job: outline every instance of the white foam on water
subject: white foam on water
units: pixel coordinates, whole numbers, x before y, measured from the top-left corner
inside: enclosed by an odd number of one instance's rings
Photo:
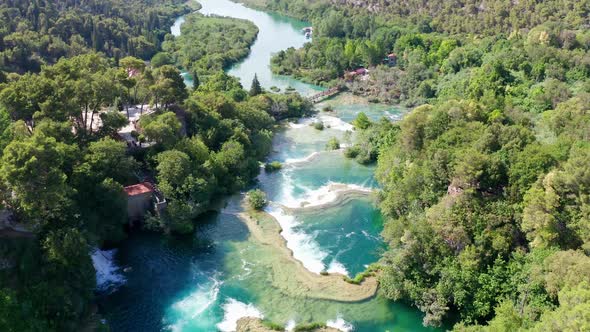
[[[314,152],[305,157],[301,158],[290,158],[285,160],[285,164],[299,164],[309,162],[311,161],[320,155],[320,152],[316,152],[318,151]]]
[[[299,223],[294,216],[286,214],[281,207],[270,206],[266,208],[266,212],[275,218],[281,227],[282,231],[281,234],[287,243],[287,246],[293,253],[294,258],[298,260],[303,264],[305,268],[312,272],[317,273],[324,271],[325,267],[323,260],[327,257],[328,253],[324,252],[320,246],[315,240],[314,237],[301,231],[297,231],[296,227]]]
[[[289,122],[289,128],[296,129],[304,128],[309,126],[317,120],[314,118],[303,118],[301,119],[300,119],[296,122]]]
[[[116,249],[105,251],[103,251],[95,247],[91,252],[91,259],[96,272],[96,278],[97,290],[102,292],[105,291],[114,291],[118,287],[122,285],[126,282],[126,279],[122,273],[120,267],[117,266],[114,261],[114,256],[116,253]]]
[[[346,238],[349,238],[357,233],[353,232],[355,231],[351,232],[345,235]]]
[[[228,298],[228,299],[223,305],[224,316],[222,321],[217,324],[217,328],[221,331],[226,332],[232,332],[236,331],[237,327],[237,322],[240,318],[249,317],[263,319],[264,317],[262,313],[252,304],[246,304],[242,302],[236,300],[232,298]]]
[[[326,204],[335,201],[341,193],[348,191],[356,191],[369,193],[373,192],[371,188],[365,187],[360,185],[329,182],[329,183],[315,190],[309,190],[299,198],[294,198],[290,192],[283,195],[284,200],[279,201],[279,203],[287,207],[291,208],[312,207]]]
[[[187,318],[183,320],[189,320],[197,318],[199,316],[216,302],[222,282],[214,278],[210,278],[209,281],[198,286],[196,290],[183,299],[177,302],[173,306],[174,310],[182,314],[183,317]]]
[[[354,326],[350,323],[346,321],[339,315],[338,315],[336,319],[332,320],[328,320],[326,323],[327,326],[330,327],[337,329],[340,331],[345,332],[349,332],[354,330]]]
[[[396,120],[400,120],[402,117],[402,115],[400,114],[393,114],[387,111],[384,111],[385,116],[391,120],[396,121]]]
[[[288,321],[285,327],[285,331],[293,331],[295,329],[296,325],[296,324],[295,320],[292,319]]]
[[[354,130],[354,126],[352,124],[348,123],[337,117],[323,114],[316,117],[306,118],[301,119],[296,122],[290,122],[288,126],[292,129],[299,129],[307,127],[313,124],[318,121],[321,121],[324,125],[324,127],[336,130],[345,131],[350,131]]]
[[[285,212],[281,206],[292,208],[308,207],[322,205],[336,200],[341,192],[352,190],[361,191],[370,193],[372,189],[358,185],[338,183],[331,182],[324,186],[314,190],[309,188],[298,187],[305,190],[305,194],[300,197],[294,197],[292,190],[295,187],[294,182],[289,172],[283,173],[284,179],[282,186],[282,192],[275,204],[267,206],[266,211],[277,220],[282,229],[281,234],[287,243],[287,246],[293,253],[294,258],[300,261],[307,270],[314,273],[320,273],[326,270],[326,265],[323,261],[328,257],[329,253],[325,251],[315,239],[315,234],[308,234],[301,230],[296,229],[300,224],[296,217]],[[337,273],[348,275],[346,268],[334,258],[327,268],[327,272]]]
[[[325,127],[336,130],[345,131],[351,131],[355,128],[352,124],[348,123],[337,117],[326,115],[320,115],[319,118],[323,123]]]
[[[331,263],[329,265],[327,271],[329,273],[336,273],[347,276],[349,275],[347,270],[345,266],[341,263],[339,262],[335,259],[333,259]]]

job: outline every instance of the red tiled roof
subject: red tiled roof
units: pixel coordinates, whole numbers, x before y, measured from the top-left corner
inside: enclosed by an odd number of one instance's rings
[[[142,183],[125,187],[124,190],[128,196],[135,196],[147,193],[154,192],[154,188],[152,184],[148,182],[144,182]]]

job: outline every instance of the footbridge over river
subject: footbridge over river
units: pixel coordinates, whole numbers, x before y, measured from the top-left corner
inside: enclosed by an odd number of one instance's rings
[[[334,87],[327,90],[320,92],[309,97],[308,98],[309,101],[314,104],[318,103],[325,99],[333,96],[341,92],[340,88],[338,87]]]

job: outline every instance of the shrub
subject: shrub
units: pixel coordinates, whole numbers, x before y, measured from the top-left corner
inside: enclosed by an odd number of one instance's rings
[[[297,325],[293,330],[294,332],[298,332],[313,331],[317,329],[325,328],[327,327],[326,324],[322,323],[308,323],[310,324],[305,324]]]
[[[265,166],[265,171],[270,172],[277,171],[281,169],[282,168],[282,164],[278,161],[272,161],[274,162],[266,163]]]
[[[261,210],[265,207],[267,203],[266,194],[262,191],[260,189],[256,189],[248,192],[247,197],[250,207],[256,210]]]
[[[359,113],[356,119],[352,121],[353,126],[357,129],[367,129],[372,123],[364,112],[360,112],[362,113]]]
[[[340,144],[337,138],[333,137],[327,142],[326,147],[326,149],[329,150],[336,150],[340,149]]]
[[[318,130],[322,130],[324,129],[324,125],[323,122],[319,121],[313,124],[314,128]]]
[[[267,320],[263,320],[261,324],[270,330],[277,331],[284,331],[285,329],[285,327],[276,323]]]
[[[358,285],[362,282],[368,277],[373,276],[375,276],[377,271],[381,270],[381,266],[377,264],[371,264],[366,270],[362,272],[357,274],[354,278],[351,278],[347,276],[344,276],[343,279],[346,282],[353,284]]]
[[[360,148],[357,146],[353,146],[345,149],[344,154],[345,157],[348,158],[352,159],[357,157],[358,156],[360,152]]]
[[[355,159],[358,163],[362,165],[366,165],[370,164],[376,160],[372,159],[370,154],[366,152],[362,153],[361,154],[359,150],[359,154],[355,157]]]

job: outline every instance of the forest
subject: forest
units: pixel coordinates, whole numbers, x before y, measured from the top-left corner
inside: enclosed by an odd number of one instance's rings
[[[448,326],[455,331],[587,331],[590,313],[590,42],[589,1],[492,1],[287,0],[247,0],[252,5],[312,21],[314,38],[301,49],[290,49],[277,53],[270,64],[274,72],[329,86],[338,85],[370,99],[412,108],[400,122],[370,121],[362,112],[354,122],[356,141],[343,152],[363,164],[376,163],[380,208],[386,218],[383,235],[389,245],[380,262],[380,294],[391,300],[402,301],[420,309],[426,326]],[[7,0],[0,4],[0,197],[3,210],[10,211],[27,232],[0,233],[0,331],[76,331],[97,325],[94,303],[96,282],[90,254],[93,249],[113,246],[125,239],[129,231],[123,187],[150,178],[169,201],[165,214],[147,216],[144,230],[179,235],[194,232],[196,217],[209,209],[215,198],[247,188],[270,152],[272,135],[278,120],[303,116],[313,107],[298,94],[274,94],[263,91],[256,80],[249,91],[221,70],[246,55],[257,34],[255,26],[244,21],[189,15],[180,39],[168,34],[174,19],[192,10],[181,0],[31,1]],[[133,133],[141,147],[132,148],[120,140],[118,131],[129,124],[129,109],[138,105],[145,112]],[[185,86],[179,67],[198,77],[192,90]],[[368,68],[366,78],[344,78],[347,71]],[[395,54],[395,62],[385,60]]]
[[[224,18],[220,17],[207,17],[197,13],[186,16],[186,20],[181,27],[182,32],[179,37],[163,42],[164,53],[169,59],[197,77],[203,77],[224,69],[246,56],[258,33],[258,28],[251,21]]]
[[[333,1],[277,1],[257,5],[314,21],[314,40],[300,49],[290,49],[273,57],[274,72],[291,74],[311,82],[346,86],[353,92],[380,101],[415,107],[400,123],[370,122],[361,114],[354,124],[359,134],[356,143],[344,153],[362,162],[377,162],[377,177],[382,186],[380,206],[387,219],[383,235],[390,245],[381,262],[385,265],[379,280],[383,296],[410,303],[425,313],[424,325],[450,324],[457,331],[582,331],[588,328],[590,309],[590,252],[589,193],[590,66],[588,18],[590,4],[586,1],[522,1],[510,4],[499,0],[479,5],[452,1],[406,2],[374,1]],[[369,68],[368,80],[340,80],[346,71],[361,67]],[[390,52],[398,56],[394,65],[381,63]]]
[[[5,73],[0,86],[0,186],[2,206],[25,231],[0,233],[0,331],[74,331],[101,326],[95,313],[95,272],[90,255],[94,249],[114,246],[125,239],[129,230],[125,186],[152,179],[169,202],[164,214],[147,216],[144,230],[186,235],[194,230],[196,217],[208,209],[213,198],[243,189],[258,174],[260,163],[269,152],[276,119],[301,116],[312,108],[299,94],[282,95],[267,93],[255,84],[251,91],[244,90],[237,79],[211,67],[206,78],[189,91],[178,68],[170,64],[144,61],[162,50],[162,41],[173,43],[168,32],[175,18],[188,10],[183,1],[136,1],[11,1],[0,4],[3,20],[0,66]],[[131,149],[117,132],[129,123],[129,109],[136,106],[145,111],[133,134],[143,146]],[[244,22],[220,24],[215,33],[235,33],[235,28]],[[180,49],[169,50],[173,59],[185,56]],[[22,13],[28,13],[26,21],[17,19]],[[230,41],[219,40],[219,48]]]
[[[28,1],[16,0],[7,0],[0,3],[0,67],[6,71],[22,73],[28,71],[39,72],[43,64],[54,64],[60,57],[70,57],[86,53],[90,51],[101,52],[117,60],[128,55],[149,60],[159,49],[175,18],[191,10],[184,0],[167,0],[163,1],[143,0],[124,1],[120,0],[96,0],[82,1],[60,0],[55,1],[43,0]]]

